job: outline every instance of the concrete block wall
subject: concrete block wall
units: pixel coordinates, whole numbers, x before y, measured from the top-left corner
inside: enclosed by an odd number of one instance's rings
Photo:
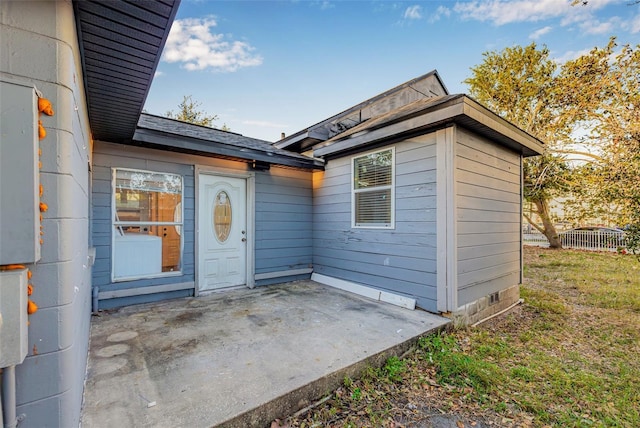
[[[33,84],[52,102],[56,116],[41,118],[48,134],[40,143],[42,154],[41,182],[44,187],[43,199],[50,208],[43,216],[44,238],[41,260],[30,267],[34,274],[32,280],[34,291],[32,298],[41,309],[29,318],[29,353],[23,364],[16,368],[18,413],[27,415],[20,427],[65,427],[78,426],[81,406],[89,336],[91,273],[89,255],[89,208],[90,200],[88,163],[90,154],[90,133],[72,1],[4,1],[0,1],[0,73],[13,79]]]
[[[479,298],[462,306],[452,314],[452,318],[456,326],[467,326],[484,320],[504,310],[517,303],[520,298],[520,285],[517,284],[510,287],[503,289],[498,292],[498,301],[491,303],[490,295],[486,295]]]

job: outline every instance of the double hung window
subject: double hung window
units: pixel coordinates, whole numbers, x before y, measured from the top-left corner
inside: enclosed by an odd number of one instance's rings
[[[358,228],[394,228],[395,184],[394,147],[383,150],[369,153],[352,159],[352,176],[353,180],[352,195],[352,226]]]

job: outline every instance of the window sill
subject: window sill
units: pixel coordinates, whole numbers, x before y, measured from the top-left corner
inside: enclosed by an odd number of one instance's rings
[[[387,225],[352,225],[352,229],[365,229],[392,230],[396,229],[394,225],[385,226]]]
[[[183,275],[182,271],[174,271],[172,272],[164,272],[157,274],[124,277],[114,278],[111,279],[112,283],[123,282],[133,281],[146,279],[150,279],[170,277],[175,277]]]

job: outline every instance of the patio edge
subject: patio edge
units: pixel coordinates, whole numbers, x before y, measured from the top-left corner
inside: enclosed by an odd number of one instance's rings
[[[326,375],[254,408],[229,419],[215,426],[227,428],[266,427],[270,426],[271,422],[278,418],[282,419],[310,405],[328,394],[341,385],[345,377],[357,378],[369,367],[382,367],[388,358],[402,355],[414,346],[421,337],[448,329],[453,326],[452,320],[444,324],[433,328],[407,340]]]

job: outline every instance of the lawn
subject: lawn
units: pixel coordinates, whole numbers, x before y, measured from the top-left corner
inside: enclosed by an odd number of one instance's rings
[[[640,427],[640,263],[635,257],[615,254],[552,250],[527,247],[525,251],[525,278],[521,293],[524,303],[506,314],[486,322],[475,328],[465,328],[421,338],[416,347],[402,358],[391,358],[383,368],[370,370],[357,380],[345,379],[342,386],[328,395],[322,403],[303,414],[288,418],[281,426],[309,427],[316,426],[357,427],[362,426],[408,427],[444,423],[457,427],[476,426]]]

